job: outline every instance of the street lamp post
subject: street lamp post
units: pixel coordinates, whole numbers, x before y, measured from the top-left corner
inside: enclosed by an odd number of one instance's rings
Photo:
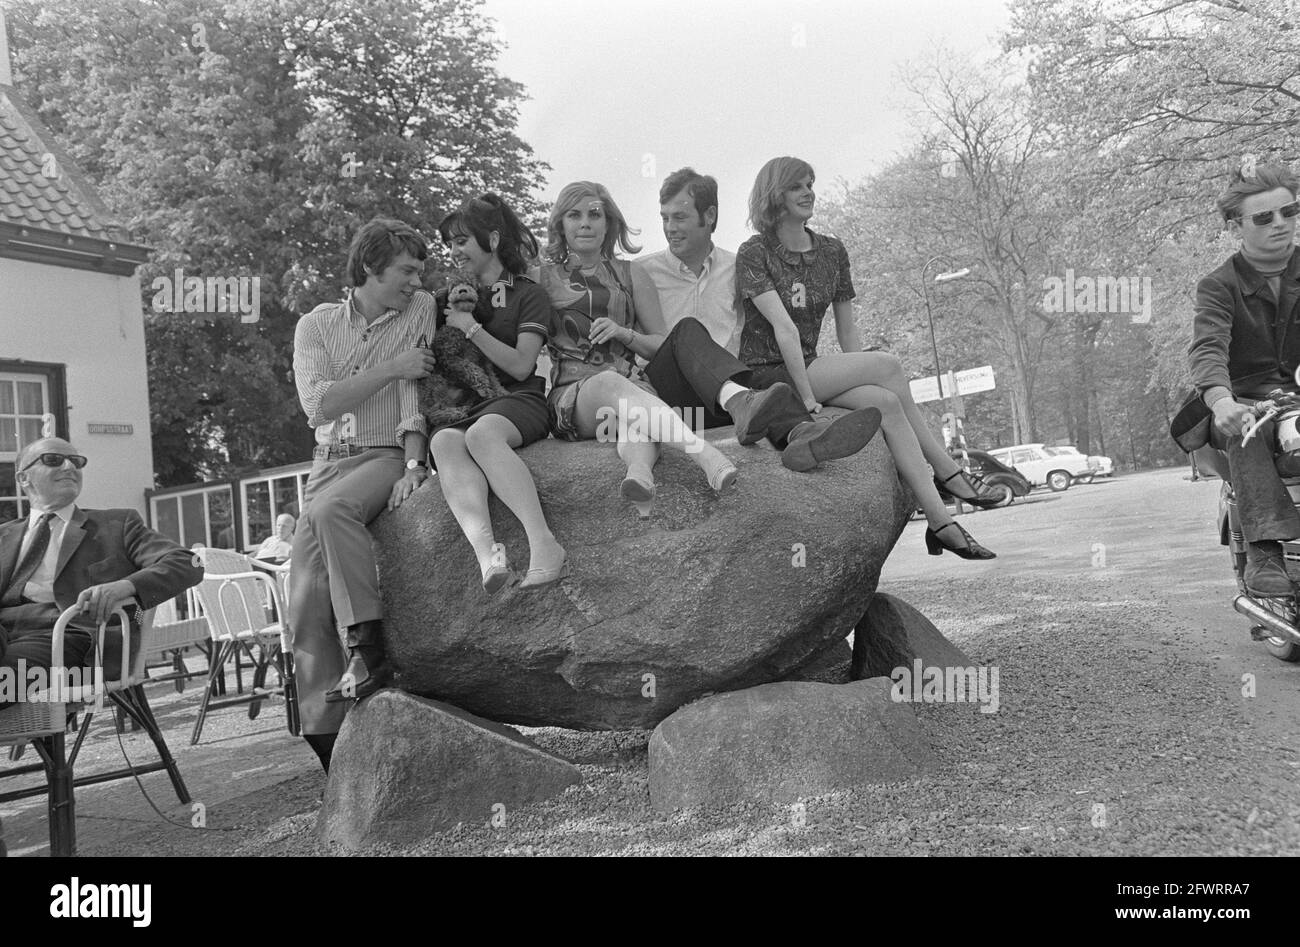
[[[934,358],[936,379],[940,399],[943,399],[943,386],[941,369],[926,276],[928,269],[934,264],[942,260],[942,256],[934,256],[925,263],[922,269],[922,288]],[[958,424],[957,415],[958,409],[955,373],[949,396],[950,413],[952,420],[954,441],[964,450],[965,440]],[[963,278],[970,273],[970,267],[956,271],[937,274],[933,279],[937,283]]]

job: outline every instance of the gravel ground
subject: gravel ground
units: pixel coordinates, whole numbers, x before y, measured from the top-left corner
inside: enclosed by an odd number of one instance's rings
[[[1272,685],[1290,704],[1268,704],[1243,697],[1233,657],[1188,645],[1203,628],[1176,616],[1189,605],[1152,588],[1140,570],[1090,570],[1044,561],[1038,569],[1011,560],[979,566],[918,556],[922,525],[912,523],[899,546],[904,565],[887,574],[881,588],[915,605],[977,662],[1000,670],[1000,709],[985,715],[969,704],[913,704],[941,765],[936,773],[915,779],[811,798],[796,806],[747,805],[658,816],[648,807],[646,731],[584,734],[556,729],[525,730],[544,747],[577,762],[586,782],[545,803],[506,814],[505,826],[465,825],[401,849],[376,849],[373,854],[460,855],[850,855],[1300,855],[1300,746],[1294,738],[1294,695],[1300,688],[1300,665],[1282,665],[1253,646]],[[210,807],[206,833],[145,821],[110,842],[82,847],[82,854],[327,855],[315,842],[314,819],[323,789],[323,777],[304,759],[288,778]],[[1065,502],[982,514],[967,521],[983,542],[1003,549],[1031,528],[1042,549],[1057,547],[1075,519]],[[1231,588],[1211,539],[1203,568],[1219,586],[1217,608]],[[1091,510],[1103,495],[1072,496],[1067,502]],[[1229,633],[1246,638],[1240,620]],[[1113,557],[1125,549],[1111,537]]]

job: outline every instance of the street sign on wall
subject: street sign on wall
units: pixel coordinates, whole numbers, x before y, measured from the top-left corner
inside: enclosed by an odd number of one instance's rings
[[[942,396],[940,394],[936,378],[931,376],[910,381],[910,388],[914,401],[918,404],[949,397],[951,392],[954,374],[958,395],[967,395],[996,388],[993,367],[987,365],[954,373],[949,371],[945,373]]]

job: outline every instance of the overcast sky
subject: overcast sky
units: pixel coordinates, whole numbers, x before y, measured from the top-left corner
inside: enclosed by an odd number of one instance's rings
[[[733,250],[750,234],[745,225],[747,195],[759,168],[770,157],[789,153],[811,162],[821,184],[861,178],[906,149],[914,138],[905,110],[910,100],[898,81],[899,68],[909,61],[931,61],[937,45],[985,59],[996,52],[997,36],[1010,22],[1004,0],[647,0],[485,0],[483,8],[507,46],[499,65],[503,74],[524,84],[531,99],[521,106],[520,134],[553,169],[543,195],[551,201],[566,182],[585,179],[605,183],[649,251],[665,246],[658,219],[658,187],[666,173],[688,164],[720,180],[720,217],[715,243]]]

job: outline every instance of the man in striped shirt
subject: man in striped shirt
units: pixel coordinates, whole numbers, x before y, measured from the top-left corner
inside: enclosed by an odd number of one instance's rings
[[[293,581],[289,611],[303,734],[328,772],[333,745],[349,701],[366,697],[384,685],[390,676],[382,639],[382,608],[368,524],[385,509],[397,509],[427,477],[427,426],[417,407],[416,381],[434,369],[433,352],[418,345],[434,336],[436,310],[433,297],[422,289],[421,279],[428,246],[414,229],[396,220],[377,218],[362,226],[352,241],[346,271],[352,291],[342,303],[320,305],[297,323],[294,344],[294,375],[301,405],[315,433],[317,445],[292,554]],[[336,628],[346,626],[349,660],[345,670]]]

